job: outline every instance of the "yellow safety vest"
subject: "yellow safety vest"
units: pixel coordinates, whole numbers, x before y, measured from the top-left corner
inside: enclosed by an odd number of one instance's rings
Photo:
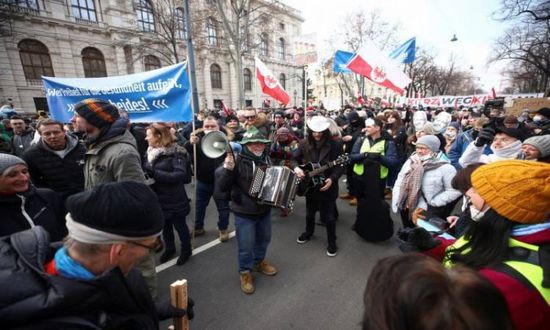
[[[522,261],[511,260],[509,261],[505,261],[504,263],[518,272],[537,290],[550,306],[550,288],[546,288],[542,286],[543,278],[543,271],[542,266]],[[445,257],[443,263],[445,267],[449,268],[453,266],[453,263],[447,257],[447,253],[452,249],[459,248],[468,242],[464,237],[460,237],[457,241],[448,247],[447,246]],[[539,246],[525,243],[511,238],[509,238],[509,247],[520,247],[538,253]],[[470,250],[468,249],[463,252],[467,252]]]
[[[365,138],[361,147],[360,152],[361,153],[369,152],[374,153],[379,153],[383,156],[385,153],[385,140],[383,139],[377,142],[371,146],[368,138]],[[355,164],[353,169],[354,173],[360,176],[364,173],[364,166],[362,162]],[[387,167],[386,167],[381,164],[380,167],[380,178],[383,179],[387,177],[389,171]]]

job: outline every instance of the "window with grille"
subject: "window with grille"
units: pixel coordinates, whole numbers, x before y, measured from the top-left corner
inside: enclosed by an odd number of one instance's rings
[[[148,71],[157,69],[161,68],[161,63],[159,58],[153,55],[146,55],[144,59],[145,71]]]
[[[285,40],[282,38],[281,37],[278,41],[278,48],[277,46],[278,52],[278,58],[282,60],[286,59],[285,58]]]
[[[8,5],[12,5],[25,8],[29,8],[37,10],[39,10],[38,1],[36,0],[8,0],[6,1],[0,1],[0,2],[5,3],[7,2]]]
[[[73,15],[75,18],[96,22],[97,20],[94,0],[71,0],[71,4]]]
[[[268,39],[266,34],[264,34],[261,36],[260,43],[260,54],[263,56],[268,56]]]
[[[217,28],[215,20],[212,18],[208,18],[207,23],[207,40],[208,44],[213,46],[217,45]]]
[[[86,78],[91,77],[106,77],[107,75],[105,61],[103,54],[97,49],[92,47],[88,47],[83,49],[81,55],[82,55],[82,59],[84,70],[84,74]]]
[[[48,48],[45,45],[38,41],[30,39],[26,39],[21,41],[18,45],[20,57],[26,80],[30,82],[41,82],[41,75],[54,77],[54,72]]]
[[[243,73],[244,79],[244,90],[249,91],[253,90],[252,89],[252,74],[250,69],[246,68],[245,68]]]
[[[279,82],[283,89],[286,89],[286,75],[283,73],[282,72],[279,76]]]
[[[185,21],[185,13],[183,8],[176,8],[175,12],[175,16],[176,22],[175,20],[176,26],[176,37],[180,39],[186,39],[187,35]]]
[[[211,83],[211,87],[214,88],[221,89],[222,87],[222,77],[221,70],[220,66],[216,64],[212,64],[210,68]]]
[[[136,12],[137,16],[138,26],[141,31],[148,32],[155,32],[155,21],[153,8],[151,4],[148,0],[138,0],[136,8]]]

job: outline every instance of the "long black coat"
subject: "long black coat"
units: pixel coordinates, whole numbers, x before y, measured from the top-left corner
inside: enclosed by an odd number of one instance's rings
[[[46,329],[94,329],[93,326],[103,329],[159,329],[156,308],[143,278],[138,270],[132,270],[125,277],[119,268],[115,268],[89,281],[75,280],[49,274],[44,271],[44,265],[53,258],[55,251],[51,246],[46,231],[40,227],[35,227],[0,240],[0,286],[2,290],[0,297],[0,318],[3,328]]]
[[[298,164],[317,163],[321,163],[335,160],[343,153],[342,144],[340,141],[329,140],[318,149],[313,148],[307,139],[303,139],[300,143],[297,151],[295,157]],[[326,179],[330,178],[332,182],[331,186],[327,191],[321,192],[319,189],[320,187],[314,189],[310,189],[306,195],[307,198],[312,198],[316,200],[329,200],[333,201],[337,198],[339,190],[338,180],[345,170],[344,166],[334,166],[323,173]]]
[[[67,233],[65,225],[65,209],[62,200],[57,193],[49,189],[43,188],[36,188],[31,185],[27,192],[8,196],[0,195],[0,237],[5,236],[31,228],[27,215],[36,226],[43,226],[49,233],[52,241],[59,241],[63,239]],[[26,216],[21,210],[25,210]]]
[[[190,206],[189,199],[186,193],[185,186],[185,182],[189,179],[192,174],[187,171],[187,163],[191,157],[186,157],[186,150],[174,143],[172,146],[167,148],[167,150],[159,155],[150,164],[146,158],[144,165],[145,172],[156,181],[151,187],[157,195],[164,214],[168,217],[175,213],[183,213],[188,214],[190,210]]]
[[[72,149],[62,158],[58,155],[44,146],[42,141],[33,146],[24,153],[23,158],[26,162],[33,182],[37,187],[49,188],[59,193],[64,200],[69,196],[84,190],[84,160],[86,149],[83,145],[77,142],[76,138],[68,137],[68,139],[75,139],[71,141]]]

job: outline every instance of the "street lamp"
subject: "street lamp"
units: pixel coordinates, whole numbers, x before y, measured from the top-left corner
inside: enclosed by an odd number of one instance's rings
[[[455,33],[450,41],[453,42],[459,41],[458,40],[456,36],[456,34]]]

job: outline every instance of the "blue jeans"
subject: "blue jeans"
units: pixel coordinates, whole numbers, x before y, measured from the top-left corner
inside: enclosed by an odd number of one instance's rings
[[[213,196],[214,190],[214,184],[205,183],[197,180],[196,196],[195,215],[195,229],[204,229],[204,221],[206,209],[210,201]],[[214,198],[218,213],[218,229],[223,230],[227,230],[229,223],[229,217],[230,213],[229,202],[224,199],[218,199]]]
[[[262,219],[254,220],[235,215],[236,236],[238,247],[239,272],[252,270],[253,266],[259,264],[265,257],[268,246],[271,240],[271,212],[268,212]]]

